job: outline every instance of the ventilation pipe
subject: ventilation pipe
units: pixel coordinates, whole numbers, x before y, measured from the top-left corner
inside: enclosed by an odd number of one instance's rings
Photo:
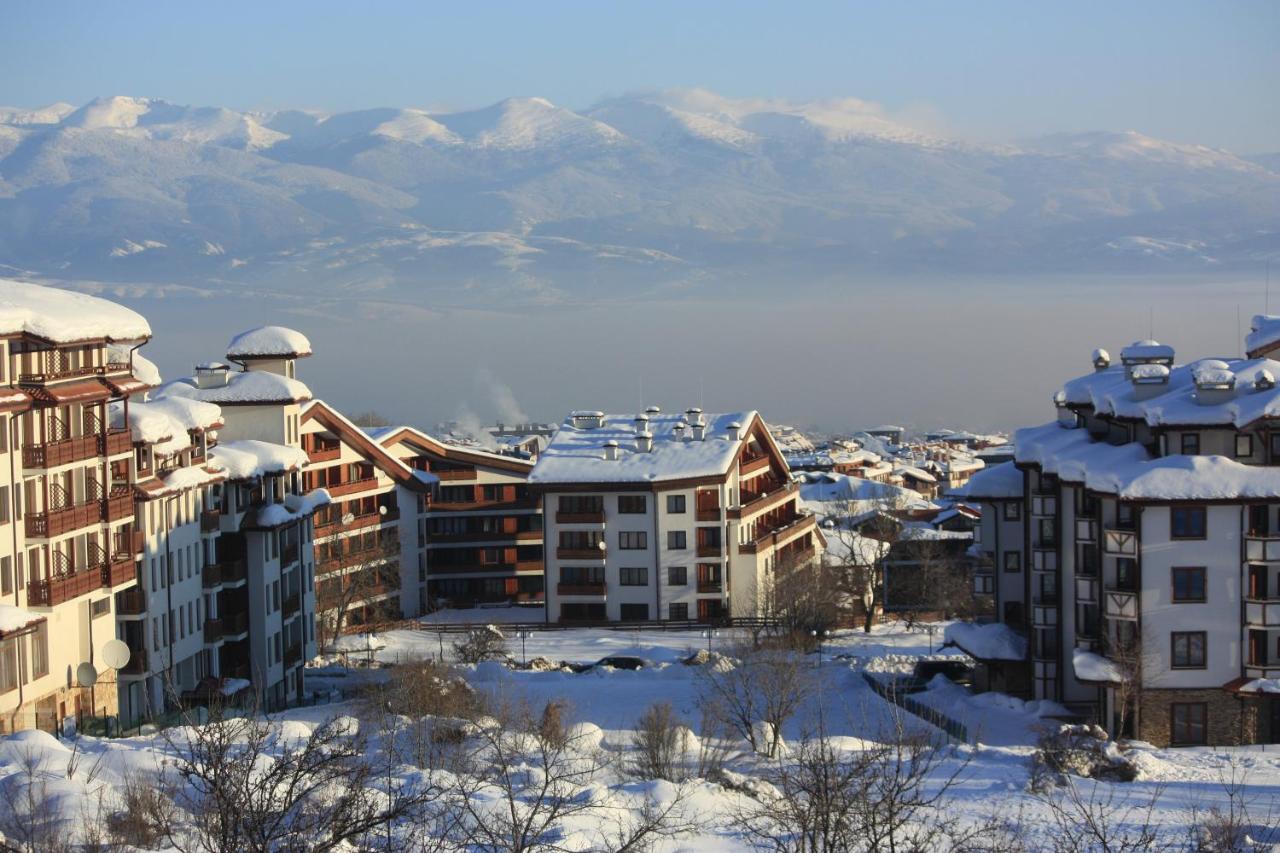
[[[619,446],[617,441],[612,439],[605,442],[603,446],[604,454],[604,459],[608,461],[616,461],[619,457]]]

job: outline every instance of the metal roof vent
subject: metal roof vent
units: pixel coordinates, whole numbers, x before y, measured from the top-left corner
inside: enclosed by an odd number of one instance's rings
[[[1095,370],[1100,372],[1109,368],[1112,359],[1106,349],[1098,348],[1092,352],[1092,360]]]
[[[1254,388],[1258,391],[1265,391],[1274,389],[1276,385],[1276,381],[1274,375],[1268,370],[1264,368],[1257,371],[1254,376]]]
[[[698,407],[692,407],[685,412],[687,421],[695,427],[701,425],[705,426],[705,421],[702,409]]]
[[[633,421],[637,434],[647,430],[650,418],[647,414],[642,413],[636,415]]]
[[[661,407],[656,405],[651,405],[646,408],[646,413],[650,415],[655,415],[661,413]]]
[[[638,452],[647,453],[653,449],[653,434],[645,430],[637,433],[636,438],[636,448]]]
[[[680,441],[684,439],[685,435],[684,435],[687,424],[682,420],[676,422],[672,429],[675,440]]]
[[[1129,377],[1134,389],[1135,399],[1144,400],[1160,395],[1167,390],[1170,373],[1169,367],[1163,364],[1153,363],[1140,363],[1129,366]]]
[[[595,429],[603,426],[604,417],[604,413],[599,411],[580,410],[572,412],[570,416],[570,422],[575,428],[582,429]]]
[[[732,440],[740,440],[742,436],[742,427],[740,423],[736,421],[727,424],[727,429],[728,437]]]
[[[1216,359],[1205,359],[1196,363],[1191,370],[1196,388],[1196,401],[1201,405],[1215,405],[1231,400],[1235,396],[1236,377],[1226,362]]]
[[[617,441],[610,439],[603,444],[604,455],[604,459],[608,461],[616,461],[619,457],[619,446]]]

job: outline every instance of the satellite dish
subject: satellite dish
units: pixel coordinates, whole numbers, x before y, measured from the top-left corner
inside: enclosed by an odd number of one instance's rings
[[[113,639],[106,642],[101,649],[101,658],[106,665],[114,669],[122,669],[127,665],[131,657],[131,651],[126,643],[118,639]]]
[[[387,507],[384,505],[379,506],[379,514],[385,516],[387,513]]]
[[[354,520],[355,516],[351,513],[347,513],[342,516],[341,521],[342,524],[347,525],[351,524]]]
[[[96,683],[98,676],[96,668],[92,663],[85,662],[78,665],[76,672],[76,676],[79,686],[84,687],[93,687]]]

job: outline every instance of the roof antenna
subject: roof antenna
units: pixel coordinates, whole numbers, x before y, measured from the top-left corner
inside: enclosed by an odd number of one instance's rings
[[[704,387],[705,383],[705,375],[700,373],[699,407],[705,410],[705,391]]]
[[[1149,306],[1149,329],[1148,340],[1154,340],[1154,324],[1153,317],[1154,311],[1153,306]]]
[[[1236,304],[1236,342],[1243,348],[1243,342],[1241,320],[1241,309],[1239,303]]]
[[[1265,279],[1266,283],[1264,301],[1264,313],[1269,315],[1269,296],[1270,274],[1270,260],[1267,258],[1265,269],[1266,270]]]

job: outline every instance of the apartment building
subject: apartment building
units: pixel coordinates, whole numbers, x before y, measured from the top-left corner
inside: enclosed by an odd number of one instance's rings
[[[317,512],[314,522],[316,541],[317,624],[328,643],[347,628],[393,619],[411,618],[425,612],[425,544],[418,535],[429,509],[432,486],[439,480],[428,472],[411,468],[374,441],[366,432],[321,400],[305,404],[302,413],[302,446],[310,463],[303,475],[304,490],[325,488],[333,502]]]
[[[417,474],[430,476],[434,490],[428,504],[425,495],[417,495],[416,529],[412,537],[417,550],[418,614],[442,606],[469,607],[485,603],[533,603],[543,600],[544,582],[543,522],[540,498],[531,491],[528,481],[535,463],[517,457],[446,444],[411,427],[395,427],[369,430],[374,442]],[[402,598],[402,606],[408,611],[409,604]]]
[[[217,432],[217,446],[210,452],[211,466],[223,472],[224,481],[210,488],[206,524],[218,530],[204,557],[201,582],[210,638],[209,673],[224,694],[243,686],[254,690],[266,707],[275,709],[304,695],[303,663],[316,654],[313,514],[330,500],[326,491],[305,489],[302,474],[308,462],[301,440],[301,410],[313,395],[297,377],[296,361],[312,354],[306,336],[284,327],[267,326],[237,335],[228,347],[227,360],[240,365],[238,370],[221,361],[198,364],[195,375],[163,385],[154,396],[161,400],[180,398],[218,405],[224,425]]]
[[[130,659],[118,674],[118,711],[121,723],[129,727],[166,710],[197,690],[203,680],[219,675],[216,649],[222,640],[216,608],[205,599],[206,583],[217,581],[207,570],[218,529],[212,491],[225,477],[212,456],[216,451],[216,431],[224,424],[218,405],[176,397],[149,402],[133,400],[126,411],[122,404],[113,406],[112,424],[128,425],[133,440],[137,531],[142,546],[139,583],[115,594],[116,633],[131,649]]]
[[[0,732],[36,727],[55,732],[68,717],[114,713],[117,699],[115,676],[101,659],[102,644],[116,637],[114,596],[136,584],[139,543],[135,524],[133,447],[127,427],[113,424],[109,407],[117,403],[127,412],[131,397],[147,386],[133,375],[131,352],[152,337],[147,321],[131,310],[91,296],[12,281],[0,281],[0,508]],[[82,667],[98,681],[91,689],[79,686]]]
[[[984,565],[975,576],[975,591],[993,596],[1000,624],[958,632],[959,645],[990,664],[994,687],[1058,701],[1119,733],[1167,746],[1280,741],[1280,467],[1280,363],[1267,357],[1280,348],[1280,317],[1255,317],[1244,358],[1208,358],[1176,366],[1172,347],[1143,340],[1122,349],[1119,365],[1103,350],[1094,351],[1093,372],[1069,382],[1054,398],[1058,418],[1043,426],[1017,431],[1015,462],[997,465],[972,477],[966,497],[987,504],[979,536]],[[1004,630],[1017,641],[984,642]]]
[[[754,412],[705,415],[696,407],[683,414],[663,414],[656,406],[634,416],[588,411],[572,412],[540,456],[529,481],[543,499],[546,541],[547,617],[549,621],[713,620],[756,615],[769,572],[782,567],[802,566],[816,558],[822,544],[813,516],[802,512],[788,466],[760,416]]]

